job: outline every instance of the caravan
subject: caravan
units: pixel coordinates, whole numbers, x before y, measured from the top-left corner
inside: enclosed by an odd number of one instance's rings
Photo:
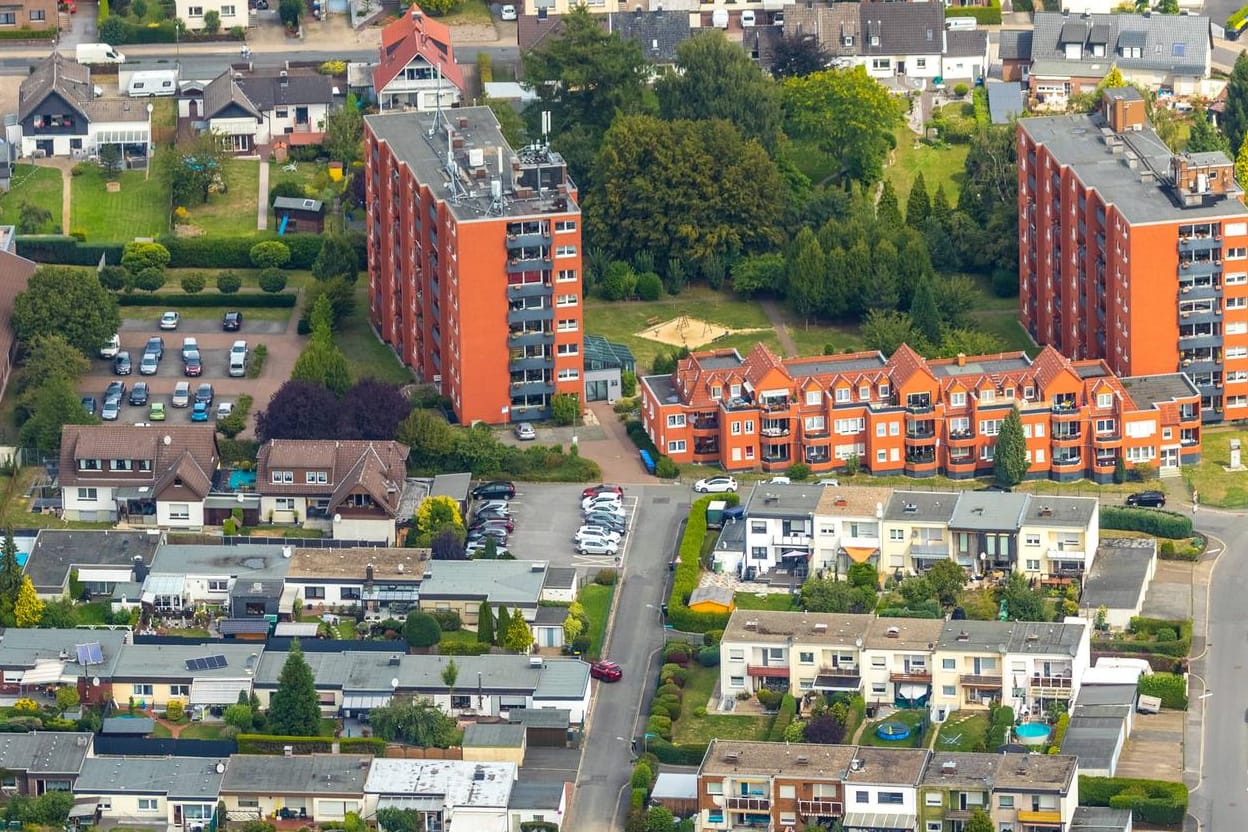
[[[178,87],[176,70],[160,70],[156,71],[141,71],[133,73],[130,77],[127,88],[128,96],[137,98],[161,96],[171,96],[176,95]]]

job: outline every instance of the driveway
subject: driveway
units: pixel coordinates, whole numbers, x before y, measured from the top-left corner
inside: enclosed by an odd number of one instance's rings
[[[1185,715],[1182,711],[1164,711],[1157,714],[1136,714],[1133,731],[1121,754],[1115,777],[1154,779],[1177,782],[1182,780],[1182,755]]]

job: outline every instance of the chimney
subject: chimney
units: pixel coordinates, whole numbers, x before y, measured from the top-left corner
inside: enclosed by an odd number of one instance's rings
[[[965,367],[966,363],[966,357],[965,353],[960,352],[956,355],[957,367]]]

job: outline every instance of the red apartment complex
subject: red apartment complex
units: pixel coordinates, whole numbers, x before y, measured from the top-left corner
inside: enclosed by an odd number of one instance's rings
[[[547,417],[551,397],[557,393],[580,394],[582,367],[581,232],[576,190],[561,156],[541,146],[512,151],[489,108],[475,107],[446,111],[382,114],[365,118],[370,316],[374,327],[399,358],[448,397],[460,422],[504,423]]]
[[[1099,358],[1121,376],[1185,373],[1199,391],[1203,422],[1248,418],[1248,209],[1242,204],[1231,160],[1221,152],[1173,155],[1147,122],[1144,101],[1133,87],[1105,90],[1099,113],[1020,119],[1017,130],[1019,191],[1020,317],[1034,339],[1076,359]]]
[[[1200,393],[1182,373],[1119,379],[1102,360],[1071,361],[1048,346],[1032,361],[1022,352],[928,361],[904,344],[888,359],[876,352],[781,360],[760,343],[744,358],[733,349],[693,354],[680,362],[674,374],[643,378],[642,422],[658,449],[676,461],[718,464],[728,470],[781,471],[800,461],[819,472],[835,470],[852,457],[873,474],[967,478],[992,472],[995,439],[1002,421],[1014,406],[1021,410],[1033,478],[1111,480],[1119,454],[1130,464],[1145,463],[1168,469],[1199,460],[1201,436]]]

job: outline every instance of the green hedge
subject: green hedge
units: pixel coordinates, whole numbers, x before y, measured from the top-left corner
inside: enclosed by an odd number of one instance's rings
[[[333,739],[323,737],[286,737],[270,735],[241,734],[237,736],[238,752],[244,754],[283,754],[285,747],[290,746],[295,754],[327,753],[332,751]]]
[[[1163,707],[1178,710],[1186,710],[1188,705],[1187,686],[1187,681],[1185,677],[1178,674],[1162,673],[1153,673],[1139,677],[1138,690],[1141,695],[1160,697]]]
[[[1080,776],[1079,781],[1080,805],[1101,806],[1130,810],[1136,823],[1176,825],[1183,823],[1188,807],[1188,789],[1183,783],[1141,779]]]
[[[966,17],[974,17],[980,25],[1002,25],[1002,11],[999,3],[995,2],[991,7],[946,7],[945,12],[945,18]]]
[[[690,610],[687,605],[689,597],[698,586],[701,570],[701,555],[707,532],[707,510],[709,503],[715,500],[726,500],[731,507],[737,505],[740,501],[736,493],[706,495],[693,502],[681,542],[669,602],[668,621],[675,629],[686,632],[703,632],[726,627],[728,615],[716,613],[698,613]]]
[[[677,745],[659,738],[649,739],[647,745],[648,751],[656,756],[660,761],[671,765],[696,766],[701,764],[706,753],[707,745],[687,744]]]
[[[386,742],[380,738],[372,737],[347,737],[339,740],[340,753],[369,754],[379,757],[384,755]]]
[[[35,30],[27,29],[17,29],[15,30],[0,30],[0,40],[50,40],[55,38],[58,33],[56,29]]]
[[[102,255],[107,258],[107,264],[118,265],[122,256],[123,244],[82,243],[70,236],[40,236],[18,236],[16,243],[22,256],[35,262],[96,267]]]
[[[1155,641],[1136,641],[1094,638],[1091,646],[1094,651],[1127,654],[1159,655],[1179,659],[1186,657],[1190,651],[1192,639],[1192,624],[1190,619],[1178,620],[1137,617],[1132,617],[1129,630],[1134,634],[1153,635],[1162,630],[1168,630],[1178,634],[1177,640]]]
[[[225,294],[215,291],[200,294],[190,295],[184,293],[170,294],[118,294],[119,307],[162,307],[208,308],[215,307],[248,308],[293,308],[297,301],[297,294],[293,293],[268,294],[264,293],[247,293]]]
[[[1100,529],[1139,531],[1159,537],[1179,539],[1191,537],[1193,530],[1191,518],[1183,514],[1163,510],[1117,506],[1102,506],[1100,516]]]
[[[1061,747],[1068,729],[1070,720],[1070,714],[1064,713],[1059,716],[1055,726],[1052,742],[1048,749],[1047,753],[1053,755],[1061,753]]]
[[[788,725],[792,722],[796,715],[797,704],[795,699],[790,693],[784,693],[776,716],[773,721],[767,738],[768,742],[784,742],[784,732]]]
[[[280,241],[289,248],[292,257],[283,268],[305,270],[310,269],[319,254],[323,241],[321,235],[307,234],[282,235],[264,234],[252,237],[184,237],[164,236],[159,240],[169,250],[171,258],[170,268],[241,269],[254,268],[250,258],[251,248],[259,242]],[[362,233],[352,232],[346,235],[355,249],[358,263],[362,269],[366,261],[366,239]]]

